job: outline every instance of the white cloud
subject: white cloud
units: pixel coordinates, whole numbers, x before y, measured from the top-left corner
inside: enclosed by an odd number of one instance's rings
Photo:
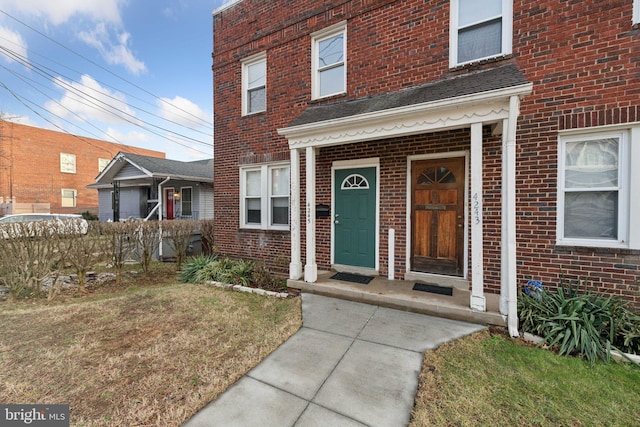
[[[0,10],[17,11],[24,15],[39,18],[43,25],[52,24],[56,26],[69,23],[69,21],[74,20],[73,24],[87,27],[86,31],[78,31],[78,37],[88,45],[98,50],[107,63],[111,65],[122,65],[135,76],[147,71],[144,63],[135,57],[130,46],[130,35],[122,26],[121,8],[130,0],[0,0]]]
[[[147,71],[144,62],[137,60],[129,47],[130,34],[126,32],[115,33],[113,38],[111,32],[104,23],[98,23],[92,31],[83,31],[78,34],[79,38],[88,45],[97,49],[108,63],[112,65],[122,65],[134,75],[138,75]]]
[[[206,113],[196,104],[189,100],[179,96],[177,96],[172,99],[166,98],[162,98],[158,101],[159,113],[160,116],[166,119],[184,126],[194,128],[199,128],[211,122],[212,118]]]
[[[3,120],[15,123],[31,126],[37,126],[37,124],[32,121],[29,117],[21,115],[9,113],[0,110],[0,117]]]
[[[136,131],[122,132],[120,130],[113,128],[108,128],[105,134],[106,139],[122,144],[137,146],[150,142],[149,135],[145,134],[146,133]]]
[[[89,18],[94,21],[101,21],[119,24],[122,22],[120,11],[121,6],[127,3],[129,0],[21,0],[0,0],[0,9],[14,11],[18,11],[24,14],[45,18],[52,24],[56,26],[65,23],[75,16],[78,15]]]
[[[17,60],[6,54],[5,50],[14,52],[26,60],[28,55],[27,52],[27,44],[20,34],[15,32],[8,28],[0,26],[0,55],[9,63]]]
[[[76,118],[72,112],[88,121],[95,120],[106,123],[127,123],[136,122],[135,113],[127,104],[125,96],[117,92],[111,91],[103,87],[96,81],[88,75],[83,75],[80,82],[68,81],[58,77],[53,82],[65,91],[62,97],[58,102],[48,101],[44,107],[53,114],[63,118]]]

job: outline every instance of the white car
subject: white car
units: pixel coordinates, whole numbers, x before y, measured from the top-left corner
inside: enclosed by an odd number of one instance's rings
[[[5,238],[11,236],[18,237],[25,228],[22,224],[34,224],[27,226],[29,236],[43,235],[45,230],[50,231],[54,230],[62,234],[86,234],[88,230],[88,223],[81,215],[67,214],[26,213],[24,214],[12,214],[4,216],[0,218],[0,237]],[[40,224],[46,227],[47,228],[40,228]]]

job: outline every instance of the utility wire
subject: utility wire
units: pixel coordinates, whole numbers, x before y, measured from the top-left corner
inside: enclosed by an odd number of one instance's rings
[[[104,112],[148,131],[150,131],[139,124],[138,121],[155,128],[174,135],[183,140],[193,142],[207,146],[212,148],[213,143],[208,143],[179,133],[172,130],[135,117],[134,115],[105,102],[88,93],[82,91],[70,84],[47,71],[47,70],[56,71],[37,63],[31,62],[22,55],[5,47],[0,46],[0,51],[4,51],[7,56],[26,67],[32,67],[40,75],[53,79],[61,86],[78,97],[76,101],[84,105]],[[107,93],[93,90],[96,92],[119,103],[123,101]],[[142,111],[153,116],[153,114],[141,109]],[[162,136],[155,132],[151,132],[157,135]],[[87,102],[83,101],[88,98]]]
[[[18,95],[8,87],[0,80],[0,86],[6,90],[19,102],[39,117],[54,126],[62,132],[79,139],[95,147],[91,142],[85,139],[80,136],[72,134],[54,122],[50,120],[27,104],[32,104],[39,108],[42,108],[32,101],[23,98]],[[171,142],[175,143],[191,150],[196,151],[202,154],[210,155],[210,153],[199,150],[196,148],[179,142],[175,140],[171,140]],[[77,126],[65,119],[48,111],[48,113],[61,120],[73,126]],[[148,130],[149,132],[154,133],[153,131]]]
[[[88,58],[78,53],[52,38],[13,16],[2,10],[0,10],[1,13],[13,20],[28,28],[57,45],[84,60],[90,63],[122,81],[153,97],[154,98],[195,118],[196,119],[208,124],[209,123],[187,111],[171,104],[164,99],[156,95],[136,84],[122,77],[103,66]]]

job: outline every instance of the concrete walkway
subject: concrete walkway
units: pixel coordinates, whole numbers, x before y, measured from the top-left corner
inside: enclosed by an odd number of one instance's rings
[[[424,351],[482,329],[484,326],[305,293],[302,298],[303,327],[262,362],[186,423],[183,427],[236,426],[334,426],[406,426],[410,419]]]

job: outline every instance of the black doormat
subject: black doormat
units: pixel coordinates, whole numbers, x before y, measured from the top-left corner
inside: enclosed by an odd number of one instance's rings
[[[433,293],[443,295],[452,296],[453,292],[453,288],[441,286],[430,284],[419,283],[415,283],[413,289],[414,290]]]
[[[362,284],[368,284],[373,278],[373,277],[356,274],[340,272],[330,277],[332,279]]]

